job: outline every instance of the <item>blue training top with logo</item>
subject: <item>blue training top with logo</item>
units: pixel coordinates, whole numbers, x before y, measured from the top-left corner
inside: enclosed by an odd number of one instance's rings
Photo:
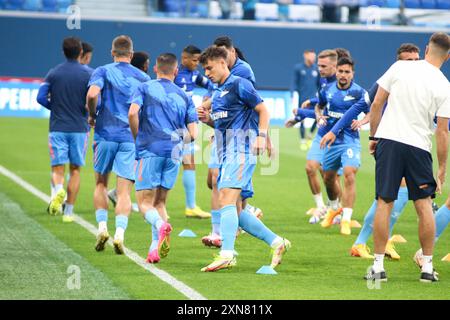
[[[191,98],[180,88],[168,79],[158,79],[149,81],[140,85],[134,93],[131,99],[131,103],[138,104],[141,108],[139,118],[139,129],[136,141],[136,159],[152,156],[156,156],[177,159],[181,158],[181,153],[183,138],[183,133],[189,123],[198,121],[196,110]]]
[[[223,156],[229,152],[234,153],[250,153],[250,145],[258,132],[259,116],[253,109],[263,101],[250,81],[230,74],[224,83],[215,89],[212,96],[212,110],[211,117],[214,122],[217,145],[217,151],[219,159],[223,159]]]
[[[96,69],[90,78],[89,86],[96,85],[101,89],[101,102],[97,109],[97,113],[94,140],[99,141],[103,140],[121,143],[124,142],[134,142],[128,122],[129,101],[136,88],[142,83],[152,79],[148,75],[128,63],[122,62],[118,62],[105,65]]]
[[[316,96],[310,99],[310,105],[314,108],[316,104],[319,103],[319,98],[320,90],[324,89],[327,85],[335,81],[336,81],[336,75],[332,75],[334,76],[326,77],[321,77],[319,81],[319,90],[316,95]]]
[[[180,64],[178,73],[174,81],[175,84],[186,92],[189,96],[193,96],[193,91],[197,85],[198,86],[207,89],[209,85],[209,79],[204,76],[197,70],[193,70],[193,71]]]
[[[325,109],[323,114],[328,117],[327,119],[327,124],[319,129],[318,135],[323,136],[329,131],[330,131],[340,118],[342,118],[346,111],[350,109],[353,105],[362,99],[366,105],[366,109],[369,102],[368,95],[365,89],[364,89],[354,82],[353,81],[348,89],[339,89],[337,81],[329,84],[319,92],[319,105],[326,108]],[[352,130],[350,125],[347,125],[336,137],[335,144],[344,143],[344,137],[347,136],[354,139],[359,137],[359,132]],[[367,96],[367,100],[363,98]]]

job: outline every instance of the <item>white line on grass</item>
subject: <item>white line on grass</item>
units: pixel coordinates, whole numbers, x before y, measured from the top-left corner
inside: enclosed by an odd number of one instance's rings
[[[146,263],[144,259],[135,252],[129,249],[125,248],[125,255],[131,260],[140,266],[171,286],[191,300],[206,300],[206,298],[192,288],[175,278],[168,273],[158,268],[151,264]],[[50,203],[50,197],[36,188],[32,185],[15,174],[4,167],[0,165],[0,173],[45,202]],[[79,216],[75,214],[75,221],[95,236],[98,230],[90,223]],[[108,243],[111,247],[113,242],[109,239]]]

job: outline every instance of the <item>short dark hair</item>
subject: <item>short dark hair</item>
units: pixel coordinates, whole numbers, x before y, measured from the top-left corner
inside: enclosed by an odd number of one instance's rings
[[[339,59],[337,63],[337,67],[344,65],[350,65],[354,70],[354,61],[349,57],[343,57]]]
[[[82,45],[83,55],[90,52],[93,52],[93,48],[92,45],[86,42],[82,42]]]
[[[234,47],[233,42],[231,38],[227,36],[221,36],[217,38],[216,38],[213,44],[217,46],[223,46],[229,49],[232,49],[230,48]]]
[[[115,38],[114,39],[112,43],[112,49],[116,56],[128,56],[133,50],[133,43],[130,37],[125,35],[122,35]]]
[[[419,47],[414,44],[410,43],[403,43],[397,50],[397,59],[402,53],[406,52],[411,53],[420,53],[420,51]]]
[[[350,54],[349,50],[348,50],[344,48],[337,48],[333,49],[335,50],[337,54],[338,60],[344,57],[346,57],[351,58],[351,54]]]
[[[228,54],[226,50],[220,47],[214,45],[209,47],[204,51],[202,53],[199,60],[202,65],[206,64],[208,60],[213,60],[222,58],[222,59],[226,60]]]
[[[67,59],[77,59],[79,56],[82,50],[82,46],[81,41],[79,38],[73,37],[68,37],[63,40],[63,44],[62,45],[64,54]]]
[[[201,54],[201,50],[197,47],[193,45],[190,45],[186,46],[183,50],[183,52],[193,55],[196,54]]]
[[[450,49],[450,38],[448,34],[444,32],[435,32],[430,38],[429,43],[442,50],[442,52],[448,54],[448,53]]]
[[[139,52],[134,52],[131,62],[131,65],[145,72],[144,67],[145,64],[149,59],[150,58],[148,53],[144,51],[137,51]]]
[[[158,72],[159,72],[166,75],[170,75],[174,71],[178,64],[176,55],[172,53],[163,53],[158,56],[156,60],[156,65]]]
[[[313,49],[305,49],[303,53],[315,53],[315,50]]]

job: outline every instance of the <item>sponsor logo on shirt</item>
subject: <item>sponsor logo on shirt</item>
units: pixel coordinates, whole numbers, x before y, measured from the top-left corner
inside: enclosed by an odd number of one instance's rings
[[[215,121],[219,119],[226,118],[228,117],[228,111],[218,111],[220,112],[216,112],[212,114],[211,113],[211,118],[214,122]]]
[[[336,118],[343,118],[341,117],[345,114],[341,113],[332,111],[328,111],[328,115],[331,117]]]
[[[356,99],[356,98],[350,95],[348,95],[344,97],[343,101],[350,101]]]
[[[229,91],[224,91],[220,93],[220,97],[222,97],[229,93]]]

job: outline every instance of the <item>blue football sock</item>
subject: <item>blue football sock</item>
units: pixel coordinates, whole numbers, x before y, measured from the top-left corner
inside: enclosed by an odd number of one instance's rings
[[[96,219],[97,223],[103,222],[107,222],[108,216],[108,211],[105,209],[99,209],[97,210],[96,211]]]
[[[246,210],[242,210],[239,216],[239,226],[244,230],[253,236],[265,242],[270,246],[277,235],[273,233],[270,229],[265,226],[262,221],[257,218],[252,214]]]
[[[158,229],[154,226],[152,226],[152,240],[151,245],[149,251],[149,252],[155,250],[157,248],[158,242]]]
[[[183,184],[185,192],[186,203],[186,207],[190,209],[191,209],[195,208],[196,204],[196,174],[195,170],[183,170]]]
[[[355,242],[355,245],[362,244],[366,244],[373,230],[373,223],[376,211],[377,205],[377,200],[374,200],[364,219],[364,223],[360,232]]]
[[[436,229],[436,241],[437,241],[439,237],[445,229],[450,222],[450,209],[446,207],[445,203],[437,212],[435,215]]]
[[[220,214],[220,210],[211,210],[211,215],[212,231],[215,235],[216,234],[220,235],[220,222],[221,218]]]
[[[235,205],[229,205],[220,209],[220,232],[222,239],[222,245],[221,250],[234,250],[235,240],[239,222],[237,213],[237,209]]]
[[[116,230],[118,228],[123,228],[121,229],[125,230],[127,229],[128,221],[128,216],[124,215],[117,215],[115,219]]]
[[[158,232],[164,222],[160,216],[157,210],[153,208],[154,209],[150,209],[145,213],[145,217],[144,217],[146,221],[147,222],[153,226],[155,226]]]
[[[400,187],[399,190],[397,200],[395,200],[392,211],[391,212],[390,222],[389,237],[391,237],[394,224],[396,223],[408,201],[408,191],[407,187]]]

